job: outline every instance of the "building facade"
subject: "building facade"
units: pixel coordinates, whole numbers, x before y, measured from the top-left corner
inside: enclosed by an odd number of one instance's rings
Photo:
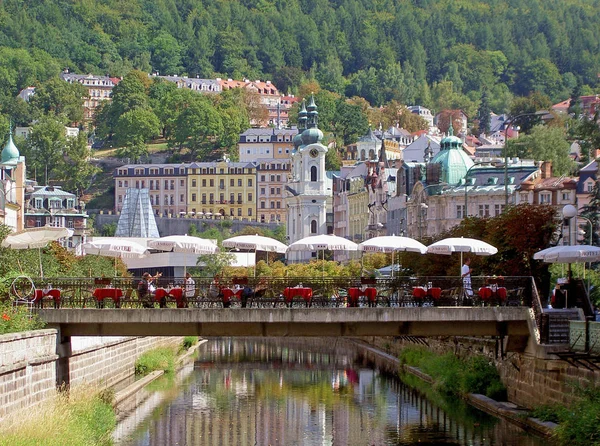
[[[24,217],[26,182],[26,173],[25,158],[20,153],[13,141],[11,130],[8,140],[1,153],[0,162],[0,198],[1,202],[0,213],[0,222],[11,228],[12,231],[18,231],[24,229]]]
[[[318,128],[318,116],[317,107],[312,96],[307,109],[303,102],[299,115],[299,129],[303,131],[294,138],[294,152],[292,156],[291,176],[286,187],[287,229],[287,237],[290,244],[305,237],[333,233],[333,228],[329,231],[327,220],[327,203],[332,191],[328,189],[328,181],[325,169],[325,158],[328,148],[322,144],[323,134]],[[288,261],[296,262],[309,260],[317,256],[315,252],[296,251],[288,253]]]
[[[195,214],[201,213],[208,216],[217,215],[247,220],[256,220],[256,205],[257,169],[255,163],[231,162],[227,159],[214,162],[196,162],[188,165],[187,194],[188,198],[187,209],[188,213]]]
[[[115,181],[115,210],[118,214],[123,207],[127,189],[131,188],[140,189],[148,189],[153,212],[158,216],[171,216],[186,213],[188,201],[187,192],[187,165],[183,164],[128,164],[115,169],[113,176]]]
[[[27,204],[24,216],[25,218],[25,228],[31,228],[47,226],[68,228],[73,230],[73,236],[67,240],[67,248],[74,248],[85,242],[88,234],[87,227],[88,214],[85,211],[83,206],[74,194],[67,192],[56,186],[35,186],[33,191],[26,195],[27,200]]]
[[[69,73],[67,70],[60,74],[64,81],[71,83],[77,82],[83,85],[88,91],[88,96],[84,101],[84,119],[89,121],[93,119],[95,112],[99,105],[106,101],[111,100],[112,89],[117,85],[120,79],[107,76],[99,76],[90,74],[86,75]]]

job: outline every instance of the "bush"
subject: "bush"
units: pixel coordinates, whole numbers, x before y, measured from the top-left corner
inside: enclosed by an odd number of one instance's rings
[[[450,353],[440,356],[422,347],[411,347],[403,350],[400,354],[400,363],[418,367],[425,373],[433,378],[435,390],[450,395],[458,395],[470,393],[479,393],[495,399],[506,399],[506,389],[500,380],[499,375],[494,365],[486,358],[482,356],[472,356],[466,359],[461,359]]]
[[[183,349],[186,350],[190,348],[198,342],[198,337],[194,336],[185,336],[183,342]]]
[[[10,333],[42,329],[46,324],[35,315],[31,314],[25,306],[14,306],[8,303],[0,303],[0,334]]]
[[[175,353],[173,349],[168,347],[162,347],[150,350],[141,355],[136,361],[135,366],[135,374],[143,376],[157,370],[162,370],[166,373],[173,373],[175,369]]]

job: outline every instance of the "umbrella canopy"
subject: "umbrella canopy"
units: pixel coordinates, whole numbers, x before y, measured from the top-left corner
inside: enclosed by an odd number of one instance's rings
[[[43,226],[45,227],[25,229],[8,235],[2,243],[3,247],[14,249],[24,249],[37,248],[39,252],[39,261],[40,277],[43,277],[43,271],[41,249],[47,246],[50,242],[65,238],[71,237],[75,231],[62,227]]]
[[[116,238],[112,240],[105,240],[88,242],[82,245],[83,251],[87,254],[113,257],[118,258],[138,258],[145,257],[148,253],[147,248],[139,243],[127,240],[121,240]]]
[[[65,238],[71,237],[73,234],[73,230],[61,227],[44,226],[44,227],[26,229],[8,235],[2,243],[2,246],[13,249],[19,249],[42,248],[47,246],[50,242]]]
[[[419,252],[424,255],[427,251],[427,247],[418,241],[408,237],[396,236],[380,236],[369,239],[357,245],[359,250],[367,252],[376,252],[393,253],[396,251],[400,251]]]
[[[214,254],[218,249],[216,244],[210,240],[192,236],[184,235],[174,235],[160,238],[149,242],[148,248],[166,251],[200,254]]]
[[[547,263],[583,263],[600,261],[600,247],[598,247],[587,245],[566,245],[564,246],[557,246],[545,249],[534,254],[533,259],[537,260],[541,260]]]
[[[483,241],[471,238],[465,238],[461,237],[459,238],[447,238],[434,243],[427,247],[427,253],[449,255],[455,252],[463,253],[468,252],[476,255],[487,256],[498,253],[498,249],[491,245]]]
[[[283,243],[275,239],[268,237],[256,235],[243,235],[241,236],[237,236],[227,239],[222,242],[222,247],[259,251],[275,252],[280,253],[285,253],[288,247]]]
[[[342,237],[331,235],[318,235],[316,236],[310,236],[299,240],[289,245],[288,251],[314,251],[321,250],[344,251],[357,251],[359,246],[355,243]]]

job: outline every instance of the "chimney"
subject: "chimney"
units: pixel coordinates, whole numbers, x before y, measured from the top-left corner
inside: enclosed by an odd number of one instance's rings
[[[540,166],[542,179],[552,178],[552,161],[543,161],[541,167]]]

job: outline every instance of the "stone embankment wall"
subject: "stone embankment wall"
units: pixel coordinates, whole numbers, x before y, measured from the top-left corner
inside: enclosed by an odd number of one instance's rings
[[[71,386],[90,384],[102,388],[108,387],[134,373],[135,360],[144,352],[155,347],[169,345],[180,345],[183,339],[179,337],[145,337],[137,338],[131,337],[92,346],[72,353],[70,358],[59,358],[56,352],[57,330],[39,330],[35,331],[10,334],[0,336],[0,422],[9,414],[37,405],[55,394],[57,386],[57,370],[68,373]]]
[[[507,388],[509,401],[523,407],[532,408],[545,404],[567,404],[573,400],[574,394],[574,384],[584,387],[598,385],[600,381],[600,370],[590,370],[582,366],[578,367],[559,359],[553,354],[551,349],[538,345],[536,352],[520,353],[507,353],[504,358],[500,358],[498,354],[500,350],[496,341],[476,338],[452,337],[451,338],[429,339],[423,341],[428,349],[440,354],[451,352],[459,356],[464,357],[475,354],[484,355],[496,364],[502,381]],[[413,339],[393,338],[366,338],[368,343],[379,348],[396,357],[405,346],[425,346]]]

